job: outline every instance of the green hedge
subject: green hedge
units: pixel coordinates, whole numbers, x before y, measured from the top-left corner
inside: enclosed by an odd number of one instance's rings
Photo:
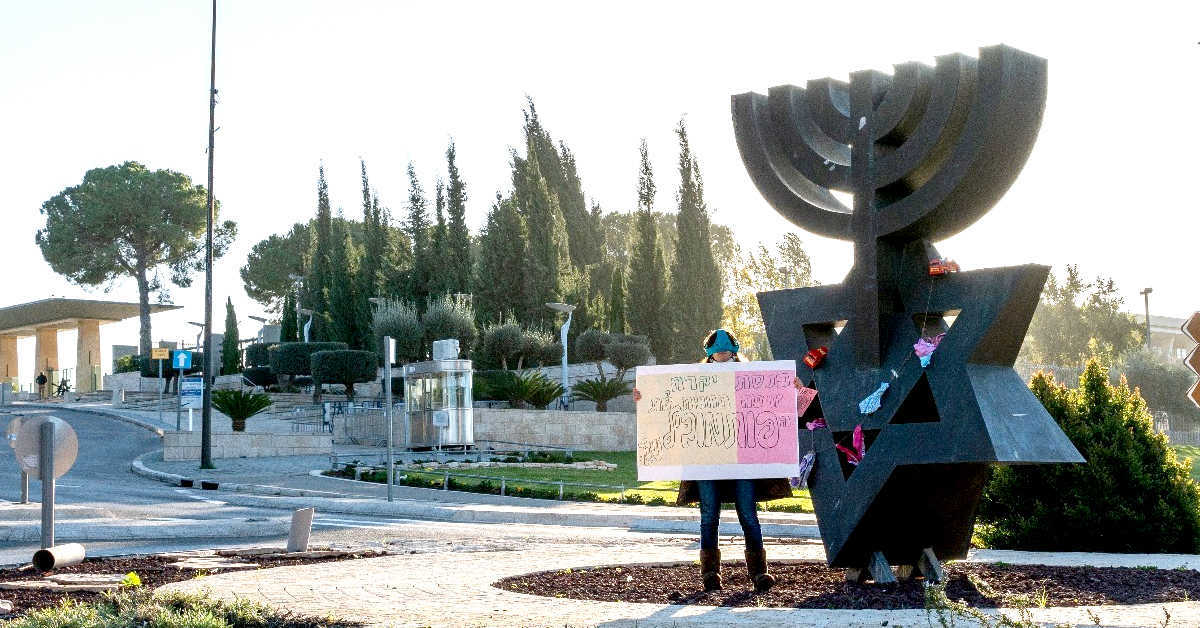
[[[252,366],[244,369],[242,373],[243,377],[251,382],[255,385],[264,387],[277,385],[277,377],[269,367],[265,366]]]
[[[280,343],[254,343],[247,345],[245,351],[246,367],[266,367],[270,365],[270,349]]]
[[[347,349],[348,345],[343,342],[290,342],[277,344],[269,350],[270,358],[269,362],[272,370],[277,374],[294,375],[311,375],[311,354],[322,351],[338,351]]]
[[[328,383],[345,385],[346,397],[353,400],[354,394],[353,385],[359,383],[374,381],[376,377],[379,359],[379,355],[372,351],[346,350],[328,350],[312,353],[310,366],[316,387]]]
[[[1077,388],[1068,388],[1041,371],[1032,378],[1031,389],[1086,460],[1086,464],[1061,464],[997,467],[979,505],[980,535],[990,547],[1043,551],[1069,551],[1143,553],[1195,553],[1200,551],[1200,490],[1190,477],[1189,468],[1176,459],[1164,436],[1153,431],[1153,421],[1141,396],[1125,385],[1111,385],[1107,369],[1094,359],[1088,362]]]
[[[140,373],[142,377],[158,378],[159,370],[158,360],[154,360],[147,358],[140,358]],[[192,352],[192,366],[185,370],[185,374],[198,373],[202,373],[204,361],[203,352]],[[173,368],[171,360],[163,360],[163,366],[162,373],[164,378],[170,378],[178,375],[177,370]],[[174,351],[172,351],[170,356],[174,357]]]

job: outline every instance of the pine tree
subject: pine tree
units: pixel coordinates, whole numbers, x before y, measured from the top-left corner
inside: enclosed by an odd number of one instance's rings
[[[407,171],[409,179],[408,217],[404,228],[410,239],[413,263],[406,282],[404,299],[417,304],[418,308],[423,308],[428,300],[431,271],[429,232],[429,222],[427,212],[427,204],[422,187],[417,177],[414,166],[410,163]]]
[[[317,214],[314,238],[314,246],[310,273],[305,282],[306,295],[302,302],[302,307],[306,306],[313,311],[313,322],[309,340],[318,341],[327,339],[327,327],[329,307],[329,289],[331,281],[332,222],[327,183],[323,163],[319,169]]]
[[[431,265],[431,274],[429,286],[429,295],[436,296],[444,294],[448,291],[448,277],[444,270],[448,257],[448,240],[447,225],[445,219],[445,186],[443,181],[440,177],[435,180],[435,211],[436,221],[431,231],[430,253]]]
[[[628,323],[632,333],[647,336],[658,363],[669,363],[671,353],[669,331],[664,319],[667,289],[666,282],[666,263],[652,208],[656,191],[646,142],[643,138],[640,147],[640,166],[635,231],[630,264],[628,315]]]
[[[465,184],[461,178],[456,162],[456,148],[452,139],[446,151],[448,177],[447,192],[448,234],[448,256],[443,265],[447,272],[448,288],[451,293],[471,293],[472,267],[470,234],[465,221],[465,205],[467,197]]]
[[[489,212],[487,223],[480,237],[480,255],[474,302],[477,318],[481,324],[500,321],[503,316],[518,313],[524,314],[531,303],[526,294],[525,273],[528,246],[528,233],[525,221],[512,199],[503,199],[498,192],[495,202]]]
[[[571,270],[565,226],[556,195],[552,193],[542,175],[534,141],[529,141],[525,164],[525,215],[527,220],[529,239],[529,261],[527,267],[529,305],[525,315],[531,320],[541,321],[549,318],[549,309],[543,314],[541,304],[561,300],[564,275]]]
[[[285,295],[281,320],[280,339],[281,342],[295,342],[299,340],[296,311],[295,312],[296,304],[294,296],[290,292]]]
[[[671,347],[686,347],[692,341],[720,325],[722,314],[722,281],[721,272],[713,256],[707,207],[703,197],[703,185],[698,165],[689,145],[685,121],[681,119],[676,129],[680,149],[679,162],[680,186],[677,197],[678,205],[675,254],[671,265],[668,318],[673,338]]]
[[[627,333],[628,327],[626,314],[624,273],[622,268],[614,266],[612,272],[608,305],[607,328],[610,333]]]
[[[357,262],[353,243],[344,220],[339,216],[333,227],[333,244],[331,254],[331,284],[329,290],[329,329],[323,340],[345,342],[352,348],[361,348],[362,331],[359,327],[360,310],[357,302],[354,279]]]
[[[236,316],[231,298],[227,297],[227,303],[224,336],[221,347],[221,374],[233,374],[241,371],[241,364],[238,331]]]

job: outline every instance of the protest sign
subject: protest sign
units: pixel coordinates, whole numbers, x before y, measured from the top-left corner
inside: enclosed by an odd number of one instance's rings
[[[794,385],[795,361],[706,363],[638,367],[635,384],[642,396],[637,405],[637,451],[638,477],[639,481],[662,480],[740,479],[791,477],[798,475],[797,416],[797,391]]]

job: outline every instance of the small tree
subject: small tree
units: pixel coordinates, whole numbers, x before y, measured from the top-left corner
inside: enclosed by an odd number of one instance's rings
[[[494,365],[498,365],[505,370],[509,370],[509,360],[518,360],[522,349],[522,330],[516,323],[510,322],[508,323],[493,323],[488,325],[481,336],[480,351],[485,362]]]
[[[475,322],[475,315],[470,305],[449,295],[431,299],[422,318],[426,346],[430,346],[433,341],[452,338],[458,339],[461,354],[468,354],[474,345],[477,333]]]
[[[1030,383],[1033,391],[1088,463],[1005,467],[996,468],[979,506],[979,520],[987,526],[981,535],[991,547],[1033,550],[1157,553],[1161,552],[1194,553],[1200,550],[1200,489],[1191,479],[1188,465],[1177,460],[1163,435],[1156,433],[1143,399],[1123,382],[1115,387],[1109,382],[1107,368],[1094,358],[1088,362],[1076,388],[1070,389],[1055,383],[1052,376],[1040,371]]]
[[[221,348],[221,374],[233,374],[241,371],[241,358],[239,348],[238,330],[235,311],[230,298],[227,297],[227,301],[225,325],[225,331]]]
[[[300,340],[298,333],[298,323],[294,296],[289,292],[285,297],[281,318],[280,339],[281,342],[295,342]]]
[[[244,432],[246,424],[246,419],[259,413],[273,404],[268,395],[259,393],[250,393],[236,389],[212,390],[212,407],[231,419],[233,432]]]
[[[396,340],[397,358],[401,364],[421,359],[424,333],[416,309],[411,302],[389,299],[377,305],[374,311],[372,324],[377,346],[382,349],[383,337],[390,336]]]
[[[319,351],[312,354],[310,367],[314,380],[314,395],[318,401],[322,384],[329,383],[343,384],[347,400],[354,400],[354,384],[374,381],[377,374],[379,355],[373,351],[341,350]]]

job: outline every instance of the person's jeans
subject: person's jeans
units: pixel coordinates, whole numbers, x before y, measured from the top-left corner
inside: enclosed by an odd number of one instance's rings
[[[717,482],[733,482],[735,507],[743,532],[747,549],[759,550],[763,548],[762,533],[756,510],[754,480],[740,480],[701,480],[697,482],[700,500],[701,520],[701,531],[700,542],[702,550],[716,550],[718,545],[718,530],[721,504]]]

